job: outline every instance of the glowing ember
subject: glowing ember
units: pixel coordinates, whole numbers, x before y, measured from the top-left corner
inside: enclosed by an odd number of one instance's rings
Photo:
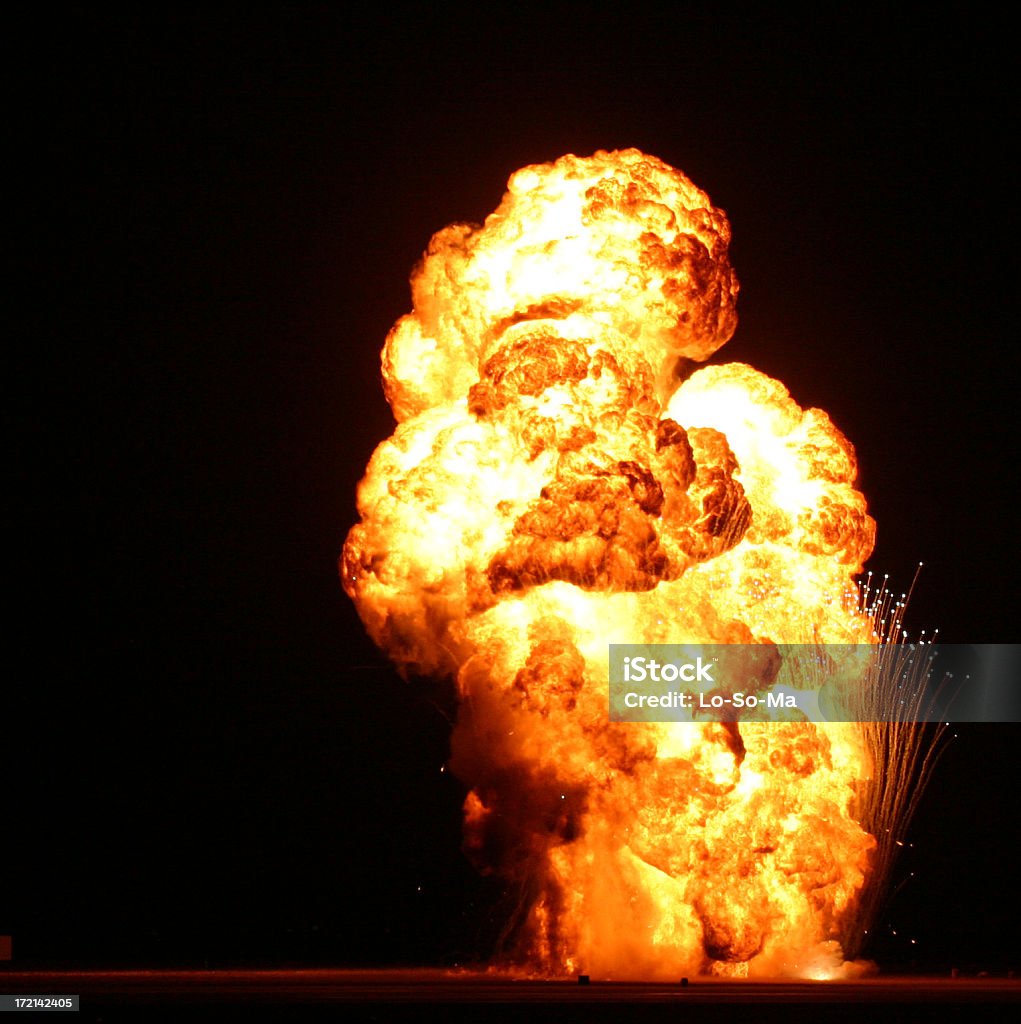
[[[876,844],[861,823],[859,782],[873,773],[865,729],[802,723],[610,723],[607,708],[607,643],[872,643],[876,638],[853,581],[873,546],[874,526],[855,483],[854,450],[821,410],[799,408],[781,384],[740,363],[694,369],[733,335],[738,284],[727,259],[728,219],[684,175],[635,149],[525,168],[514,174],[502,203],[482,227],[454,224],[435,235],[412,279],[414,311],[396,323],[382,352],[385,390],[399,426],[373,455],[357,498],[362,521],[349,532],[342,559],[342,579],[370,634],[406,675],[455,677],[462,700],[450,766],[471,789],[465,804],[466,849],[478,865],[519,885],[522,899],[515,954],[531,970],[555,975],[580,969],[596,977],[676,978],[687,973],[828,976],[845,969],[842,947]]]

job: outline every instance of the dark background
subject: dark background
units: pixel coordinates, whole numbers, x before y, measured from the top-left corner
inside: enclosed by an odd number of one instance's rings
[[[390,324],[410,306],[406,275],[433,231],[453,220],[480,220],[495,207],[513,169],[573,152],[635,145],[682,169],[730,214],[733,259],[742,283],[739,332],[724,353],[782,379],[802,404],[823,406],[856,445],[880,539],[870,566],[903,590],[924,560],[908,623],[958,643],[1017,641],[1015,471],[1019,443],[1014,344],[1016,181],[1005,27],[975,13],[783,19],[546,6],[515,15],[460,16],[421,6],[368,16],[341,14],[324,5],[275,5],[266,13],[120,15],[57,9],[11,32],[9,129],[19,184],[7,193],[10,221],[20,225],[12,299],[24,318],[9,338],[12,519],[8,530],[11,664],[5,687],[6,820],[0,925],[21,961],[196,963],[447,963],[486,956],[507,908],[498,883],[477,877],[459,851],[461,787],[445,772],[450,708],[395,677],[365,637],[334,570],[366,459],[393,427],[378,381],[378,352]],[[1018,727],[959,727],[913,825],[872,953],[888,966],[1016,966]]]

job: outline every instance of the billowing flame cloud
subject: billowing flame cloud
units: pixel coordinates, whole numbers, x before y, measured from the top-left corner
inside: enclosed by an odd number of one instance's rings
[[[513,175],[502,203],[481,227],[457,223],[436,234],[412,277],[414,311],[397,322],[383,348],[383,377],[398,427],[373,455],[357,496],[361,520],[346,538],[341,576],[371,636],[408,676],[449,676],[462,695],[450,766],[471,789],[465,805],[466,848],[479,866],[517,883],[522,894],[516,953],[530,969],[552,974],[581,969],[600,977],[677,977],[680,973],[819,974],[841,963],[840,936],[862,887],[874,841],[855,819],[856,781],[871,769],[855,726],[822,728],[805,723],[610,723],[607,708],[607,643],[872,643],[873,623],[858,607],[853,580],[873,547],[874,525],[857,490],[854,451],[822,410],[799,408],[781,384],[740,363],[693,369],[728,340],[736,327],[737,280],[728,262],[728,219],[682,173],[634,149],[524,168]]]

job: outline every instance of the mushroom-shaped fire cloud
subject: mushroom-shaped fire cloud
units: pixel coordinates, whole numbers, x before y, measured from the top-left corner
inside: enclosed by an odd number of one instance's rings
[[[873,547],[874,525],[857,490],[854,450],[822,410],[799,408],[782,384],[741,363],[696,367],[728,341],[736,326],[737,279],[728,261],[729,221],[682,173],[634,149],[524,168],[512,176],[504,200],[482,226],[455,224],[436,233],[412,278],[414,312],[397,321],[382,351],[384,386],[398,427],[375,451],[357,495],[361,520],[346,537],[340,573],[369,633],[409,679],[437,675],[455,680],[461,702],[450,766],[470,789],[465,804],[466,849],[477,864],[517,885],[522,901],[513,957],[532,970],[552,975],[582,969],[599,977],[671,977],[698,971],[729,975],[807,974],[843,960],[839,941],[863,885],[874,840],[854,817],[857,780],[871,769],[856,728],[792,722],[611,723],[607,709],[607,643],[872,643],[873,622],[860,608],[853,580]]]

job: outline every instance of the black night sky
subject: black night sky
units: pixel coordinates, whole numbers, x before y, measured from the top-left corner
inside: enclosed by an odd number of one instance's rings
[[[1005,25],[963,15],[827,15],[822,22],[568,6],[462,17],[423,5],[366,16],[320,5],[277,4],[267,12],[114,14],[78,6],[18,28],[9,98],[20,186],[7,192],[13,220],[28,228],[15,249],[21,322],[8,337],[14,519],[8,532],[11,666],[5,687],[6,817],[0,926],[21,962],[197,964],[427,964],[484,958],[509,906],[498,882],[477,876],[460,852],[461,786],[444,772],[452,709],[447,694],[410,688],[385,667],[338,583],[335,563],[354,513],[354,489],[371,451],[393,428],[379,382],[378,353],[390,324],[411,306],[406,277],[433,232],[453,220],[480,220],[497,205],[512,170],[561,155],[635,145],[682,169],[729,214],[741,291],[738,334],[721,354],[782,378],[801,405],[821,405],[856,445],[879,542],[869,567],[905,588],[924,560],[908,623],[958,643],[1017,641],[1017,524],[1016,185]],[[1016,807],[1021,761],[1018,726],[959,727],[916,818],[872,955],[890,966],[997,968],[1019,964]]]

